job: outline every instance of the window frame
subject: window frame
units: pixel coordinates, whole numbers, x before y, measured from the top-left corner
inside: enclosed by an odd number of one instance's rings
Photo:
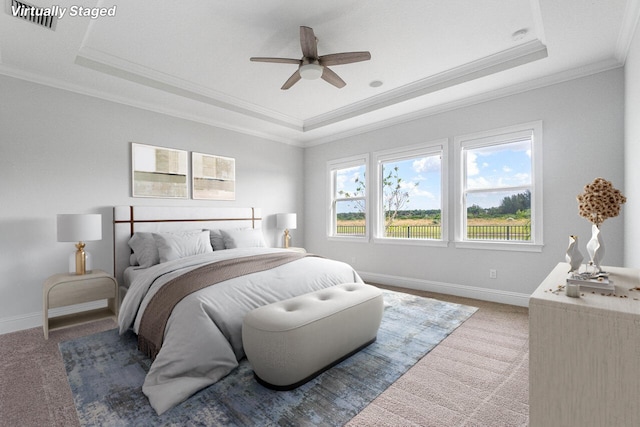
[[[541,252],[543,247],[543,214],[542,201],[543,197],[542,174],[542,121],[537,121],[454,137],[456,164],[455,232],[454,246],[458,248],[500,250],[535,252]],[[466,239],[466,207],[464,202],[466,193],[466,158],[462,150],[510,143],[522,138],[524,136],[531,137],[531,241],[512,241],[492,240],[482,241]],[[497,192],[505,188],[494,187]]]
[[[369,242],[370,238],[370,211],[369,184],[370,180],[369,165],[369,153],[328,161],[327,164],[328,189],[327,193],[328,199],[328,209],[327,214],[326,235],[329,240],[360,242]],[[336,208],[338,201],[353,200],[359,200],[357,199],[365,200],[365,232],[363,236],[355,235],[340,235],[336,234],[337,215]],[[365,176],[364,178],[365,192],[363,197],[352,198],[344,198],[336,197],[336,174],[338,170],[346,169],[363,165],[365,168]]]
[[[424,143],[374,152],[375,176],[375,190],[370,194],[372,208],[375,213],[372,217],[373,243],[447,247],[449,242],[448,219],[448,202],[449,198],[448,191],[449,162],[448,158],[449,138],[443,138]],[[392,238],[384,236],[384,208],[382,204],[383,180],[382,163],[407,160],[419,157],[430,156],[440,154],[441,160],[441,171],[440,175],[441,193],[441,239],[426,239]]]

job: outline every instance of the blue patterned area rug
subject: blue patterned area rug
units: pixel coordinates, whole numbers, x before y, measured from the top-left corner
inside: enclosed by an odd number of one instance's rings
[[[116,329],[64,342],[59,344],[80,422],[84,426],[171,426],[175,425],[298,426],[305,425],[343,426],[405,372],[475,312],[476,308],[384,290],[385,310],[377,341],[304,385],[292,391],[274,391],[257,384],[246,358],[237,369],[217,383],[199,392],[181,404],[157,417],[141,389],[150,361],[137,350],[134,333],[119,336]]]

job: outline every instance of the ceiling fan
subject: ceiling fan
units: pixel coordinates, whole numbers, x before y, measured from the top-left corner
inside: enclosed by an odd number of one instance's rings
[[[304,26],[300,26],[300,41],[303,55],[302,59],[279,58],[263,57],[251,57],[250,61],[293,64],[297,64],[298,68],[289,78],[280,89],[285,90],[290,88],[302,78],[309,79],[314,79],[321,78],[339,89],[343,87],[347,84],[335,73],[327,66],[347,64],[372,59],[369,51],[338,53],[318,56],[317,47],[317,39],[312,28]]]

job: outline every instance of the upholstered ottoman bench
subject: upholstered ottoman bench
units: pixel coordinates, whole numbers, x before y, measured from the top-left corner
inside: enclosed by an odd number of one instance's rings
[[[256,379],[262,384],[275,390],[290,390],[301,385],[375,341],[383,312],[383,299],[381,289],[361,283],[349,283],[335,286],[257,308],[248,313],[243,320],[242,336],[244,349],[248,359],[253,368]]]

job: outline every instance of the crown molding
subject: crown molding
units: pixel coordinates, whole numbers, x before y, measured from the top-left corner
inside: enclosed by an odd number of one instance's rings
[[[514,47],[485,57],[472,62],[364,100],[303,121],[251,104],[210,89],[139,65],[115,56],[86,47],[81,48],[76,58],[76,64],[110,75],[140,84],[269,122],[273,124],[290,128],[303,133],[317,129],[395,104],[449,87],[547,57],[547,48],[538,40],[533,40]]]
[[[298,119],[266,109],[213,90],[209,88],[189,82],[179,78],[138,65],[124,59],[83,46],[78,52],[75,62],[78,65],[149,87],[238,113],[263,120],[299,131],[303,131],[303,121]]]
[[[0,74],[9,77],[45,86],[107,101],[143,110],[204,124],[250,136],[294,146],[303,147],[303,143],[292,138],[278,137],[272,133],[257,131],[251,129],[245,126],[235,126],[222,121],[213,119],[209,116],[203,116],[185,113],[177,109],[170,108],[154,103],[141,102],[132,98],[115,95],[107,92],[90,89],[86,87],[73,84],[57,79],[8,67],[0,63]]]
[[[497,90],[493,90],[469,97],[446,103],[441,104],[406,114],[402,114],[398,116],[341,132],[335,133],[326,137],[317,138],[306,142],[304,147],[310,147],[336,141],[401,124],[410,122],[446,112],[514,95],[584,77],[619,68],[624,66],[614,58],[585,66],[564,71],[547,76],[502,88]]]
[[[0,62],[0,74],[10,77],[120,104],[165,115],[208,125],[262,139],[305,148],[324,144],[409,122],[445,112],[493,100],[595,74],[622,67],[624,64],[614,59],[610,59],[586,66],[565,71],[548,76],[480,94],[470,97],[434,106],[407,114],[402,114],[392,118],[361,126],[342,132],[337,132],[325,137],[306,139],[280,137],[271,132],[253,130],[248,126],[236,126],[210,117],[186,113],[154,103],[147,103],[101,91],[91,89],[52,78],[8,67]]]
[[[520,45],[485,57],[466,64],[397,88],[367,99],[361,102],[357,102],[342,108],[305,120],[304,131],[308,131],[320,128],[350,118],[418,97],[459,84],[473,80],[547,57],[547,51],[546,46],[536,39]]]
[[[627,1],[622,23],[618,37],[615,50],[615,57],[620,63],[624,65],[634,37],[640,17],[640,2],[636,1],[631,1]]]

